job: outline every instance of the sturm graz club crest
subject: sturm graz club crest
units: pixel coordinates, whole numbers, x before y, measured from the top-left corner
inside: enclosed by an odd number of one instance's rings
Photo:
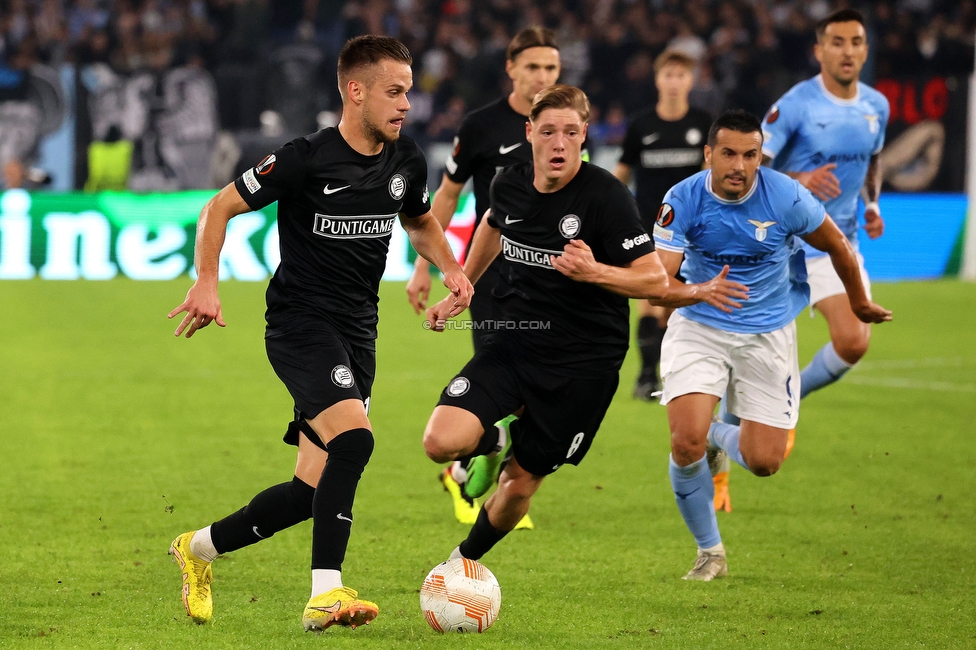
[[[405,179],[401,174],[397,173],[389,180],[389,191],[391,196],[396,200],[400,200],[404,195],[406,187],[406,183]]]
[[[351,388],[354,383],[354,378],[352,372],[347,366],[340,364],[335,367],[332,372],[332,380],[339,388]]]
[[[581,228],[581,220],[576,214],[567,214],[559,220],[558,228],[561,235],[568,239],[574,238],[579,232]]]
[[[470,383],[468,379],[462,376],[458,376],[448,386],[446,391],[449,396],[454,397],[458,397],[467,393],[470,387]]]

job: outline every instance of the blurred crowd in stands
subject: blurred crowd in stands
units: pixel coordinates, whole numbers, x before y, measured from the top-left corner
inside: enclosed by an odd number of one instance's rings
[[[629,115],[655,102],[653,58],[667,47],[683,50],[699,62],[691,103],[715,114],[727,106],[743,107],[760,116],[784,90],[819,70],[812,55],[814,22],[840,6],[855,6],[868,15],[871,55],[863,79],[931,73],[968,74],[973,70],[976,0],[647,0],[0,0],[0,161],[5,185],[29,183],[40,138],[58,129],[68,110],[75,118],[76,185],[96,189],[122,186],[140,190],[218,186],[286,139],[336,123],[340,106],[335,77],[335,59],[345,39],[370,32],[400,37],[414,54],[414,86],[406,131],[425,145],[451,141],[464,113],[508,92],[503,53],[515,31],[535,23],[557,31],[561,47],[562,81],[583,87],[595,107],[590,134],[595,146],[620,144]],[[72,92],[64,93],[65,66],[74,71]],[[123,164],[131,174],[111,173]]]

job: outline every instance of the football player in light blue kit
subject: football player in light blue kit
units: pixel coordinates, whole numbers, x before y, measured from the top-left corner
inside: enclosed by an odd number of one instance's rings
[[[713,505],[714,487],[711,472],[730,458],[758,476],[772,476],[783,462],[788,432],[798,419],[800,382],[794,319],[809,301],[802,255],[793,238],[800,237],[818,250],[826,252],[846,288],[853,310],[864,323],[890,321],[891,313],[870,300],[863,285],[854,248],[811,193],[788,175],[760,167],[762,140],[760,120],[743,111],[729,111],[713,122],[704,151],[708,168],[675,185],[666,196],[653,232],[659,256],[672,278],[668,294],[655,303],[680,309],[672,316],[662,347],[663,403],[667,405],[672,448],[669,471],[677,505],[699,548],[696,563],[684,579],[706,581],[727,574],[727,563]],[[710,421],[720,397],[727,394],[728,410],[741,418],[741,426]],[[679,267],[687,282],[676,279]]]
[[[818,24],[815,54],[821,65],[821,75],[795,85],[767,113],[763,125],[764,137],[763,154],[772,167],[796,179],[819,198],[834,221],[858,251],[858,225],[856,216],[859,193],[865,200],[865,231],[871,239],[881,236],[884,227],[877,201],[880,193],[881,177],[878,155],[882,149],[890,106],[882,94],[859,81],[859,74],[866,60],[868,49],[863,17],[857,10],[845,9],[831,14]],[[805,245],[812,305],[823,314],[828,324],[831,339],[802,372],[801,397],[838,380],[866,354],[870,338],[870,326],[857,318],[844,291],[844,285],[823,253]],[[870,297],[870,286],[862,257],[858,254],[861,275]]]

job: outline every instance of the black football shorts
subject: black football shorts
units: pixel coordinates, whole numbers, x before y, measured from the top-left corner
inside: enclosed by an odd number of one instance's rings
[[[477,416],[486,430],[499,420],[524,407],[523,415],[511,425],[512,452],[520,467],[535,475],[544,476],[553,473],[564,463],[578,465],[587,452],[610,404],[618,384],[618,372],[589,377],[566,377],[532,363],[503,337],[493,337],[465,366],[443,391],[438,404],[459,407]]]
[[[324,449],[324,445],[306,422],[334,404],[347,399],[363,400],[367,408],[375,373],[375,346],[371,343],[354,345],[342,337],[329,331],[296,329],[288,332],[277,331],[265,337],[268,357],[275,372],[287,388],[295,403],[295,420],[289,425],[283,441],[297,446],[299,430],[305,433],[313,443]]]

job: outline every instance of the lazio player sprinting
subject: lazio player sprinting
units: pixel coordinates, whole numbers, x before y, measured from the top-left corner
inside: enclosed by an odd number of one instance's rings
[[[726,455],[758,476],[772,476],[783,462],[788,430],[797,422],[799,375],[794,319],[806,304],[809,296],[802,256],[793,239],[798,236],[819,250],[826,251],[845,287],[855,314],[865,322],[882,322],[891,319],[891,313],[868,299],[852,246],[811,193],[794,180],[774,170],[760,169],[762,138],[760,121],[742,110],[724,113],[710,128],[704,152],[708,168],[675,185],[665,197],[654,234],[660,258],[671,276],[668,294],[654,303],[679,308],[670,321],[662,348],[663,403],[667,405],[672,447],[669,472],[679,511],[698,544],[698,559],[684,579],[707,581],[727,574],[727,563],[713,505],[714,489],[712,474]],[[729,410],[741,418],[741,426],[711,421],[716,404],[727,393]],[[688,283],[676,279],[680,267]]]
[[[831,14],[818,24],[815,54],[821,65],[821,75],[795,85],[767,113],[763,126],[764,136],[763,153],[771,162],[772,167],[796,179],[820,199],[829,214],[858,251],[858,225],[856,215],[859,193],[865,198],[865,231],[871,239],[881,236],[884,227],[877,201],[880,193],[881,173],[878,156],[882,148],[889,114],[889,104],[882,94],[859,81],[859,74],[866,60],[868,49],[863,16],[855,10],[845,9]],[[823,253],[805,244],[811,303],[827,320],[831,339],[801,373],[801,397],[838,380],[866,354],[870,338],[870,325],[857,319],[844,292],[844,286]],[[857,253],[860,273],[870,297],[870,286],[861,255]]]

